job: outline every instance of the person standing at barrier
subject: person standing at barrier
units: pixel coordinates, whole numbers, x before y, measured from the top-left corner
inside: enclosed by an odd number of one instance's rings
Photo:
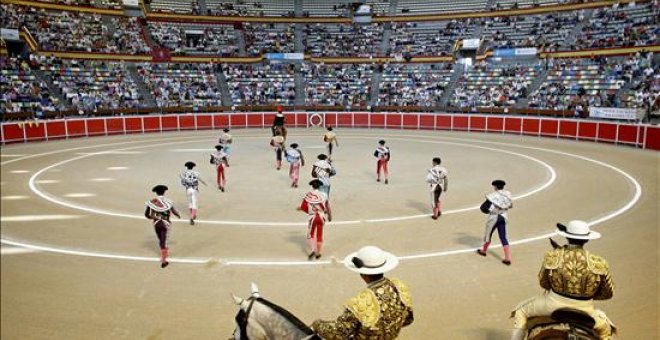
[[[330,206],[329,202],[331,185],[330,187],[330,177],[335,176],[337,171],[327,159],[327,155],[323,154],[319,154],[317,157],[318,161],[313,165],[312,173],[311,174],[313,178],[316,178],[321,181],[322,185],[319,189],[326,194],[327,198],[326,206],[328,219],[330,221],[332,221],[332,215]]]
[[[308,214],[309,215],[307,239],[308,260],[316,259],[320,259],[323,243],[323,230],[328,213],[327,206],[327,195],[318,189],[322,186],[322,181],[315,179],[309,182],[309,184],[313,189],[307,193],[298,209]]]
[[[218,142],[219,145],[223,146],[223,151],[227,156],[226,155],[227,159],[231,154],[231,148],[233,141],[233,137],[229,133],[230,129],[229,128],[225,128],[219,137]]]
[[[157,185],[151,190],[158,195],[145,203],[146,206],[144,216],[152,221],[159,242],[159,246],[161,251],[161,256],[160,260],[162,269],[169,265],[168,258],[168,245],[169,231],[171,226],[170,215],[172,214],[180,219],[180,215],[174,207],[172,202],[163,196],[168,189],[168,187],[164,185]]]
[[[291,187],[296,189],[298,186],[300,167],[305,165],[304,157],[302,153],[298,148],[298,144],[293,142],[286,151],[286,160],[290,163],[289,176],[292,182]]]
[[[557,233],[567,238],[569,245],[559,246],[545,253],[541,269],[538,275],[540,286],[547,291],[541,296],[527,300],[518,305],[511,315],[514,320],[514,329],[511,340],[521,340],[525,338],[528,318],[539,316],[550,316],[556,310],[562,308],[576,309],[587,313],[595,322],[594,329],[599,335],[600,339],[611,339],[612,335],[616,330],[604,312],[595,308],[592,300],[606,300],[611,299],[614,293],[614,286],[607,260],[582,248],[588,241],[600,238],[601,234],[591,230],[588,224],[584,221],[574,220],[565,225],[557,223]]]
[[[273,136],[270,142],[270,147],[271,145],[274,149],[276,158],[276,170],[280,170],[282,165],[282,160],[283,152],[285,148],[285,140],[283,136],[279,134],[275,134],[277,135]]]
[[[389,183],[388,178],[388,164],[390,160],[391,153],[389,147],[385,146],[385,141],[381,139],[378,143],[379,145],[375,151],[374,150],[374,155],[377,159],[377,182],[380,182],[381,178],[381,169],[384,175],[384,183],[387,184]]]
[[[397,267],[399,261],[397,257],[374,246],[365,246],[358,251],[350,254],[343,261],[344,266],[353,272],[358,273],[367,286],[354,297],[347,301],[343,312],[336,320],[330,321],[317,320],[312,323],[311,327],[317,335],[327,340],[334,340],[355,339],[392,340],[397,338],[403,328],[412,324],[414,319],[411,295],[407,286],[401,280],[384,277],[385,273]]]
[[[437,220],[441,213],[441,206],[440,197],[442,193],[448,191],[448,173],[446,168],[441,166],[441,158],[435,157],[432,161],[433,167],[428,170],[426,181],[430,186],[432,209],[433,210],[432,219]]]
[[[499,238],[503,247],[505,258],[501,261],[506,265],[511,265],[511,256],[509,244],[507,237],[506,227],[508,222],[507,211],[513,207],[513,204],[510,191],[504,190],[505,181],[501,180],[493,180],[492,184],[494,191],[486,196],[486,201],[482,204],[480,208],[482,212],[488,215],[485,227],[482,249],[477,249],[477,253],[482,256],[486,256],[488,248],[491,242],[493,232],[497,229]]]
[[[219,144],[215,146],[217,152],[211,154],[210,163],[216,166],[216,173],[217,175],[216,182],[218,189],[223,192],[225,191],[226,183],[225,168],[229,167],[228,158],[223,146]]]
[[[180,175],[180,180],[181,184],[186,190],[186,194],[188,202],[190,219],[190,225],[194,225],[197,216],[198,204],[198,187],[200,182],[205,185],[206,184],[201,177],[199,173],[192,169],[197,165],[193,162],[188,160],[185,164],[186,169]]]
[[[333,129],[331,126],[327,127],[327,131],[322,139],[327,143],[328,161],[332,163],[333,145],[334,142],[334,146],[338,147],[338,142],[335,131],[333,133]]]

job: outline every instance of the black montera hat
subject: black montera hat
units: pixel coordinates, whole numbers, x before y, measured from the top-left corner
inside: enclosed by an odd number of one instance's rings
[[[197,164],[191,161],[189,161],[184,164],[186,168],[190,168],[191,169],[195,167],[196,165]]]
[[[323,183],[318,179],[314,179],[309,182],[309,184],[310,186],[315,187],[319,187],[323,185]]]
[[[223,146],[219,144],[215,146],[215,149],[218,150],[218,151],[223,149]]]
[[[165,185],[156,185],[156,186],[152,188],[152,192],[156,193],[161,194],[168,190],[168,187]]]
[[[491,184],[499,189],[503,189],[506,184],[506,182],[498,179],[499,180],[494,180]]]

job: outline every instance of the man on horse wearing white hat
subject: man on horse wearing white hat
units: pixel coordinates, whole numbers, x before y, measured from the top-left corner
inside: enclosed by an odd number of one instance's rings
[[[590,240],[601,238],[600,232],[591,231],[588,224],[583,221],[574,220],[565,225],[557,222],[557,233],[567,238],[568,244],[549,251],[545,254],[541,270],[538,276],[540,284],[546,291],[542,296],[530,299],[518,305],[512,314],[514,321],[514,329],[512,339],[517,340],[524,338],[526,331],[528,318],[539,316],[549,316],[556,310],[562,308],[570,308],[582,311],[590,315],[595,322],[594,329],[601,339],[610,339],[614,330],[613,326],[603,311],[594,308],[593,300],[607,300],[613,296],[614,287],[607,261],[601,257],[591,253],[582,247]]]
[[[359,274],[367,285],[358,295],[348,300],[343,313],[334,321],[315,320],[311,327],[318,335],[327,340],[352,339],[362,340],[369,339],[389,340],[397,338],[402,328],[411,324],[414,320],[412,306],[412,300],[407,286],[399,280],[386,278],[383,274],[397,267],[399,261],[397,257],[374,246],[365,246],[358,251],[348,255],[344,260],[344,265],[350,270]]]

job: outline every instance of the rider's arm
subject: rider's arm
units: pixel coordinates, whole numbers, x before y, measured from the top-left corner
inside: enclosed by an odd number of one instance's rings
[[[539,279],[539,283],[541,287],[547,290],[550,290],[551,288],[550,274],[550,270],[546,269],[545,266],[542,266],[540,271],[538,275]]]
[[[405,322],[404,320],[403,327],[404,327],[408,326],[413,323],[414,319],[413,311],[409,308],[409,312],[407,316]]]
[[[348,339],[356,333],[359,326],[359,320],[347,309],[345,309],[343,314],[338,317],[335,321],[325,321],[317,320],[312,325],[313,330],[324,339],[329,340],[339,340]]]
[[[606,300],[612,298],[614,290],[614,286],[609,270],[606,275],[601,276],[602,281],[601,282],[598,290],[592,299],[596,300]]]

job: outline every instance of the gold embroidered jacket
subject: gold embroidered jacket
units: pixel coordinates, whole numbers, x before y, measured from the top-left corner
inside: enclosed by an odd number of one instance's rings
[[[550,251],[545,254],[543,264],[539,274],[540,285],[545,289],[549,289],[561,295],[574,298],[583,299],[605,300],[609,299],[613,296],[614,288],[607,261],[596,255],[590,253],[581,247],[577,246],[568,245]]]
[[[345,312],[334,321],[317,321],[312,326],[319,336],[327,340],[355,339],[360,340],[391,340],[397,337],[402,327],[410,325],[413,321],[412,302],[407,286],[397,279],[384,278],[371,283],[355,297],[347,301]]]

